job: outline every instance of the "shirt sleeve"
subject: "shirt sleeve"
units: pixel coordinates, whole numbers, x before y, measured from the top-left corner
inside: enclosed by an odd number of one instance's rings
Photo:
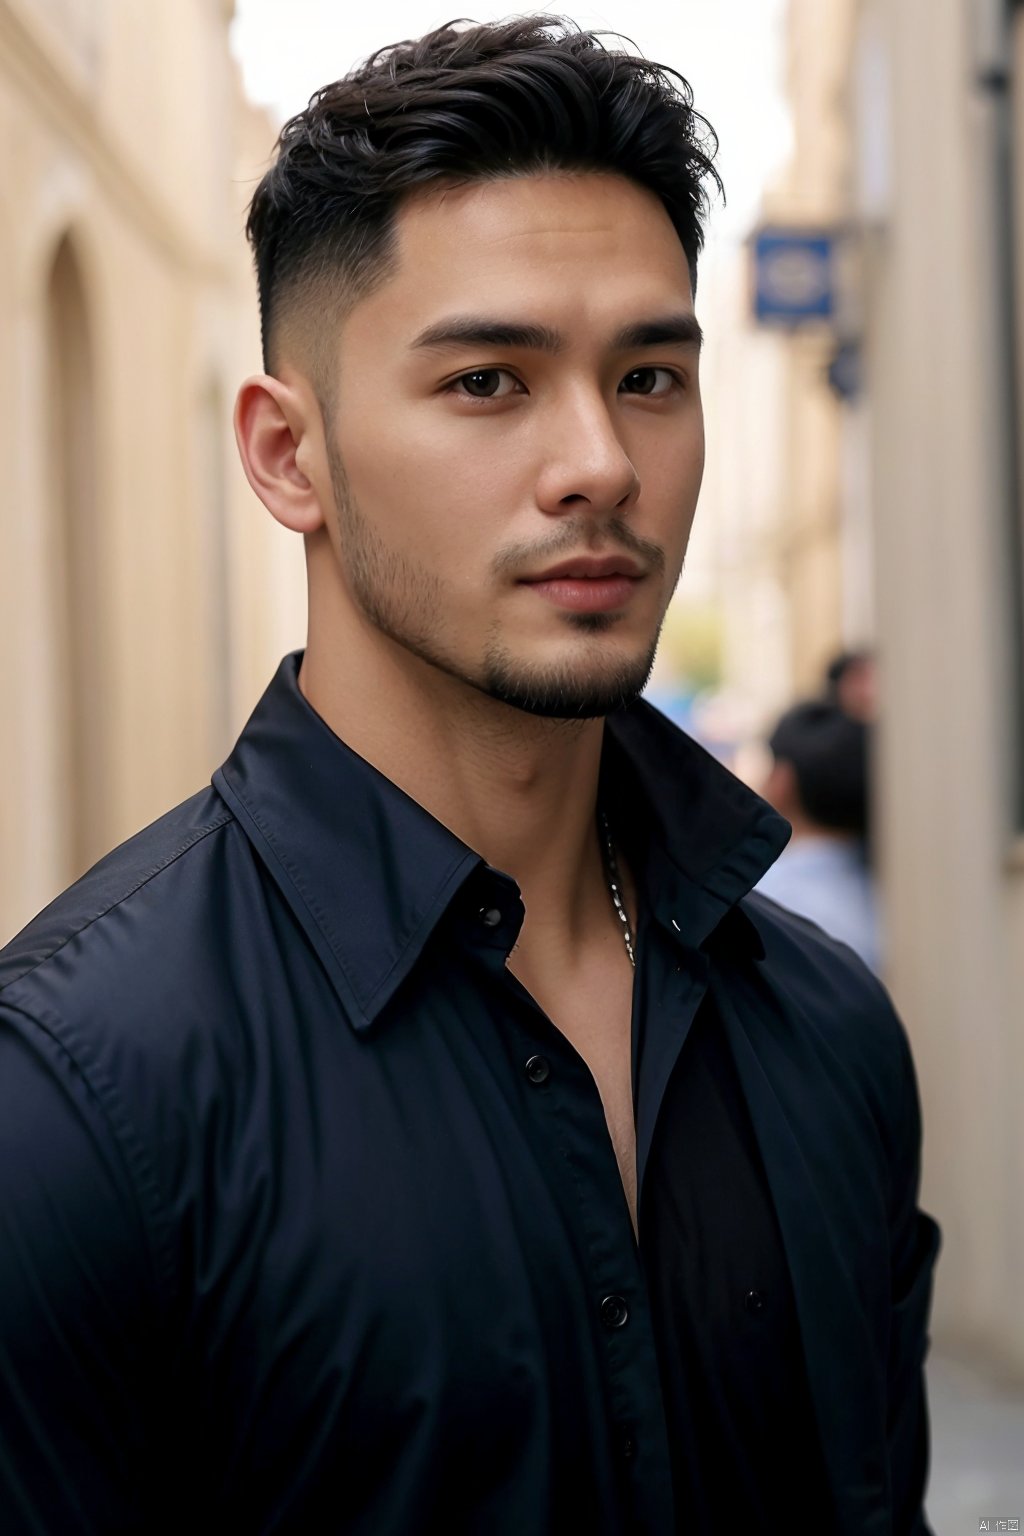
[[[102,1110],[80,1072],[49,1031],[17,1010],[0,1006],[0,1530],[7,1536],[65,1536],[163,1529],[154,1462],[157,1431],[149,1400],[153,1394],[156,1287],[145,1230],[127,1167]]]
[[[892,1309],[887,1378],[888,1394],[887,1433],[893,1509],[893,1536],[931,1536],[923,1507],[929,1467],[929,1427],[924,1372],[934,1271],[942,1237],[935,1221],[917,1206],[920,1178],[921,1118],[916,1079],[908,1042],[901,1027],[903,1080],[900,1118],[897,1125],[892,1204]]]

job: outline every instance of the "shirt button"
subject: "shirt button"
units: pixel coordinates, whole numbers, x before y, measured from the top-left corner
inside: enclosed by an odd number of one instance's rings
[[[480,909],[480,918],[483,926],[489,929],[493,929],[500,925],[502,918],[502,914],[500,910],[496,908],[489,909]]]
[[[544,1083],[550,1075],[550,1066],[547,1059],[537,1054],[529,1058],[525,1065],[526,1074],[531,1083],[538,1084]]]
[[[752,1290],[745,1296],[745,1306],[748,1312],[754,1315],[758,1315],[764,1310],[766,1303],[765,1297],[762,1292],[756,1290]]]
[[[626,1461],[632,1460],[635,1454],[636,1448],[634,1439],[628,1434],[623,1434],[620,1440],[619,1448],[622,1459]]]
[[[612,1294],[603,1299],[600,1306],[601,1320],[608,1329],[618,1329],[626,1324],[629,1314],[627,1303],[621,1295]]]

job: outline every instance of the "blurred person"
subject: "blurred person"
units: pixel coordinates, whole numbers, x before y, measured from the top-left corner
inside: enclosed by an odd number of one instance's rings
[[[782,716],[768,741],[773,761],[762,794],[792,824],[791,841],[755,888],[788,909],[815,922],[830,935],[849,945],[876,974],[882,969],[877,897],[868,861],[868,727],[834,703],[809,701],[797,704]]]
[[[924,1533],[927,1423],[921,1371],[938,1229],[917,1207],[921,1123],[909,1043],[882,989],[827,939],[749,891],[789,836],[781,817],[639,698],[686,548],[704,462],[694,292],[715,147],[683,78],[550,17],[451,27],[375,55],[289,122],[250,209],[267,370],[240,386],[235,428],[248,479],[273,516],[306,539],[309,644],[284,662],[213,784],[109,856],[37,918],[0,958],[0,1527],[6,1535],[117,1530],[553,1536],[725,1530]]]
[[[877,665],[873,654],[865,649],[840,652],[826,668],[824,692],[826,698],[837,704],[851,717],[870,725],[877,719]]]

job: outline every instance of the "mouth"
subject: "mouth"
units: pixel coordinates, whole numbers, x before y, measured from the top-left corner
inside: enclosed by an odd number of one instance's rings
[[[604,557],[583,555],[565,560],[534,577],[523,578],[526,582],[533,583],[564,579],[595,580],[620,577],[638,579],[644,574],[643,569],[636,561],[623,554],[613,554]]]
[[[627,556],[613,555],[605,557],[582,556],[564,561],[537,576],[520,579],[520,583],[554,605],[569,611],[589,613],[612,612],[625,607],[647,575],[638,564]]]

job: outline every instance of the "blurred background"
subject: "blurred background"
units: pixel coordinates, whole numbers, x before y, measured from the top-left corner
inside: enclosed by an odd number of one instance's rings
[[[926,1124],[922,1203],[943,1225],[930,1366],[934,1444],[930,1514],[938,1536],[1024,1516],[1024,477],[1024,6],[990,0],[633,0],[616,10],[573,9],[579,24],[627,33],[640,51],[683,72],[718,133],[729,204],[715,206],[696,304],[704,328],[708,466],[693,543],[649,692],[654,700],[757,786],[774,762],[764,743],[789,704],[823,694],[827,666],[842,652],[868,653],[872,670],[861,709],[870,729],[871,867],[883,938],[880,965],[913,1039]],[[0,578],[2,765],[0,769],[0,941],[4,941],[97,856],[209,780],[285,651],[304,643],[303,548],[265,514],[241,475],[229,423],[237,382],[260,366],[257,301],[243,229],[246,205],[284,119],[369,51],[450,19],[433,0],[287,0],[0,0]],[[477,0],[474,19],[494,19],[506,7]]]

